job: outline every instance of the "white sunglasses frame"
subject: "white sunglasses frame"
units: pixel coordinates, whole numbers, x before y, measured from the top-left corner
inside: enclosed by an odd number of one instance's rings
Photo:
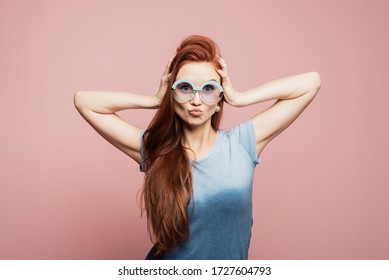
[[[177,85],[183,82],[185,82],[192,86],[193,91],[191,95],[191,98],[185,101],[177,100],[176,96],[174,94],[176,101],[181,102],[186,102],[190,101],[194,98],[195,94],[195,92],[198,92],[200,97],[203,102],[210,104],[214,104],[218,102],[219,102],[223,95],[223,91],[224,91],[221,85],[217,82],[212,80],[204,82],[204,83],[199,86],[194,85],[190,80],[186,79],[181,79],[177,80],[173,83],[172,88],[173,92],[176,89]],[[220,91],[219,100],[218,100],[215,102],[210,103],[203,99],[202,93],[203,95],[202,89],[207,85],[213,85],[217,87]]]

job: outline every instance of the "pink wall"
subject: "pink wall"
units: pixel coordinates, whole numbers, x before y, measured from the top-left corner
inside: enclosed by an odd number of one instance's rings
[[[152,95],[157,89],[166,61],[184,36],[195,33],[208,35],[217,41],[228,64],[230,77],[238,90],[244,90],[277,78],[309,71],[318,71],[322,78],[322,87],[317,97],[297,121],[269,145],[262,154],[263,162],[257,167],[254,189],[254,222],[250,259],[389,259],[389,188],[387,172],[389,153],[389,134],[387,128],[389,96],[386,85],[389,66],[387,28],[389,20],[385,13],[389,7],[387,1],[228,1],[224,0],[168,1],[42,1],[2,1],[0,5],[1,116],[0,161],[0,259],[142,259],[151,245],[146,230],[145,218],[141,219],[135,196],[143,181],[137,165],[97,134],[80,116],[73,105],[73,95],[78,90],[124,90]],[[227,107],[222,127],[229,128],[247,119],[271,104],[267,103],[240,109]],[[152,117],[153,111],[120,112],[125,119],[145,127]]]

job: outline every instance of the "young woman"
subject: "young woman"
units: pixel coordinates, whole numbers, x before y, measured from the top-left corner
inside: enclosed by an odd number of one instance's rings
[[[124,92],[100,92],[80,91],[75,94],[74,100],[76,108],[89,124],[108,141],[140,164],[141,171],[145,172],[143,191],[143,202],[147,215],[149,232],[155,244],[145,259],[247,259],[251,235],[252,217],[252,187],[254,170],[260,159],[259,155],[268,143],[284,130],[297,118],[313,99],[320,89],[321,81],[318,72],[309,72],[272,81],[245,92],[239,92],[234,89],[228,76],[227,67],[216,44],[209,38],[199,35],[193,35],[184,39],[168,63],[162,78],[158,93],[154,96],[147,96]],[[277,100],[274,104],[231,130],[225,131],[218,129],[225,101],[231,106],[242,107],[273,99]],[[158,108],[155,115],[148,128],[144,130],[121,119],[115,112],[122,110],[136,108]]]

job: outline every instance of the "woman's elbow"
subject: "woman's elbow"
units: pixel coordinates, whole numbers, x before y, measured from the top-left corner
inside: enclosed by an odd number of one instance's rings
[[[84,98],[85,94],[81,91],[77,91],[74,95],[73,100],[74,106],[79,110],[81,109],[84,103]]]
[[[318,91],[320,89],[321,85],[321,78],[319,73],[315,71],[311,71],[313,72],[310,72],[310,80],[312,84],[312,88],[317,90]]]

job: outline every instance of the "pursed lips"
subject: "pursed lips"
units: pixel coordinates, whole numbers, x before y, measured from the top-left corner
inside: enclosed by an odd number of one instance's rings
[[[192,115],[200,115],[202,112],[202,110],[196,109],[191,109],[193,110],[189,110],[189,113]]]

